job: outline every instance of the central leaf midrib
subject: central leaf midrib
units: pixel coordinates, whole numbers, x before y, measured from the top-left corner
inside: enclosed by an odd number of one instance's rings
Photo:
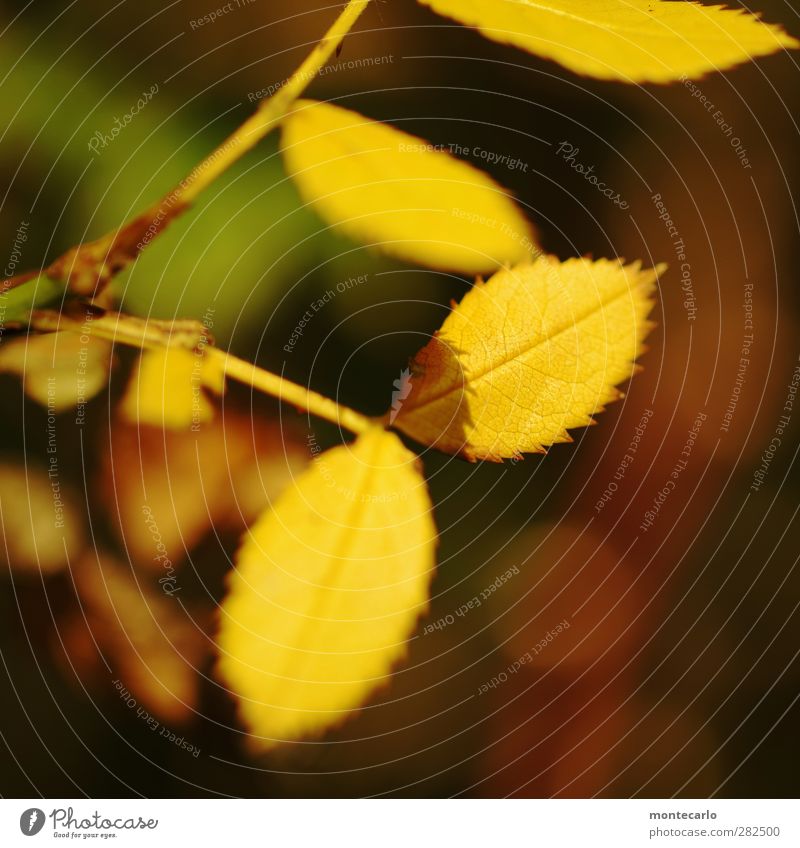
[[[583,17],[568,11],[528,0],[515,0],[515,5],[520,5],[533,11],[561,17],[601,31],[610,31],[625,35],[631,35],[641,39],[663,38],[669,40],[683,37],[678,30],[664,22],[662,18],[655,19],[670,31],[668,32],[655,32],[639,24],[627,26],[609,21],[602,22]],[[723,39],[705,36],[713,44]],[[650,23],[651,19],[647,18],[642,10],[638,10],[646,19],[643,23]]]
[[[298,629],[298,635],[314,627],[317,622],[330,623],[329,617],[321,615],[332,599],[336,596],[331,581],[337,569],[346,558],[348,538],[353,532],[353,528],[361,512],[371,504],[357,500],[347,512],[346,518],[335,537],[331,550],[326,556],[329,562],[324,568],[324,575],[316,587],[322,587],[321,595],[306,610],[303,621]],[[371,477],[377,470],[374,463],[365,462],[353,487],[354,492],[365,491]],[[310,651],[304,651],[302,660],[295,665],[291,682],[300,686],[320,682],[302,677],[299,672],[303,668],[308,667]],[[318,659],[318,651],[313,652],[314,659]],[[288,672],[291,663],[287,663],[285,667]]]

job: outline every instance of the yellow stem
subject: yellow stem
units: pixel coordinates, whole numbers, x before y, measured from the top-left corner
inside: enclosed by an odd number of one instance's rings
[[[371,419],[324,396],[263,369],[216,348],[208,348],[205,356],[218,357],[222,362],[226,377],[236,380],[342,427],[356,434],[360,434],[376,424]]]
[[[190,203],[229,167],[278,125],[289,109],[328,61],[371,0],[349,0],[344,10],[326,34],[286,83],[271,97],[262,103],[254,115],[244,122],[235,132],[201,163],[193,171],[171,195],[177,201],[184,204]]]
[[[28,321],[30,328],[44,332],[66,331],[90,334],[117,344],[123,344],[145,350],[166,347],[180,347],[191,351],[202,343],[207,344],[213,342],[203,324],[191,319],[171,321],[141,318],[125,314],[108,311],[100,312],[88,306],[81,315],[76,309],[74,315],[51,310],[40,310],[31,312]]]

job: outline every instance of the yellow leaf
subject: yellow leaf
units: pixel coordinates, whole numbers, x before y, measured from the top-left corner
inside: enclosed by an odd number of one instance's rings
[[[90,335],[90,330],[83,334],[63,331],[29,336],[4,342],[0,348],[0,371],[23,376],[25,393],[41,405],[56,413],[85,404],[106,386],[110,368],[111,344]]]
[[[533,229],[504,190],[483,172],[418,138],[340,107],[311,101],[299,101],[296,111],[283,120],[281,145],[287,169],[296,182],[302,195],[330,225],[348,236],[404,260],[432,267],[475,274],[528,258],[534,250]]]
[[[55,573],[65,568],[79,556],[86,545],[83,520],[76,506],[82,504],[82,498],[63,484],[57,473],[52,475],[30,463],[24,466],[0,464],[0,565],[11,569],[21,575],[27,572],[37,575]],[[57,463],[50,463],[50,469],[58,470]],[[49,457],[53,459],[58,456],[50,452]]]
[[[241,714],[260,748],[321,733],[359,707],[377,687],[389,680],[393,665],[406,654],[406,641],[426,607],[429,583],[434,569],[435,530],[428,493],[415,458],[395,435],[376,428],[349,444],[322,453],[248,533],[240,549],[222,610],[219,670],[224,681],[240,699]]]
[[[684,76],[698,78],[709,72],[723,70],[784,48],[798,48],[800,42],[786,35],[781,27],[764,23],[751,14],[718,6],[704,6],[694,2],[654,0],[505,0],[418,0],[436,12],[477,28],[486,37],[556,61],[577,73],[600,78],[636,82],[668,82]]]
[[[479,281],[450,314],[435,337],[418,353],[412,366],[411,391],[394,418],[395,425],[418,441],[467,458],[499,461],[526,452],[542,452],[544,445],[571,440],[566,429],[591,425],[591,416],[622,395],[614,386],[632,375],[634,359],[651,324],[645,319],[652,306],[651,295],[659,269],[642,271],[638,264],[624,266],[618,261],[574,259],[561,263],[554,257],[541,257],[532,263],[500,271],[486,283]]]
[[[214,416],[214,407],[202,390],[207,389],[220,396],[224,390],[224,373],[219,359],[204,356],[203,353],[177,347],[164,347],[143,352],[131,378],[121,405],[121,414],[130,421],[165,428],[178,429],[194,427]]]

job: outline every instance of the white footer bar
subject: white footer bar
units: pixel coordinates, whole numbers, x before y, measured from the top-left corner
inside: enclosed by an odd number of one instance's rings
[[[0,846],[81,843],[188,848],[207,845],[235,848],[250,846],[308,846],[330,848],[412,848],[432,846],[474,848],[604,846],[640,848],[644,846],[757,846],[783,848],[800,846],[800,802],[793,800],[317,800],[74,800],[0,800]]]

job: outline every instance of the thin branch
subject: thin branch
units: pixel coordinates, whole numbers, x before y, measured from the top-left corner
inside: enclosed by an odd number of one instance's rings
[[[191,320],[170,322],[139,318],[121,313],[107,312],[89,306],[83,308],[83,314],[70,314],[53,311],[32,312],[29,325],[32,329],[44,332],[68,331],[78,333],[87,332],[86,314],[91,313],[90,333],[100,338],[142,349],[173,347],[201,351],[203,356],[220,360],[225,376],[333,423],[357,434],[382,423],[369,418],[320,394],[212,346],[213,340],[202,323]]]
[[[187,210],[200,193],[277,126],[329,59],[368,5],[371,0],[348,0],[345,7],[329,30],[287,82],[271,97],[260,104],[258,110],[171,191],[132,220],[96,240],[73,247],[46,269],[42,275],[66,284],[72,293],[85,297],[94,297],[104,289],[115,275],[123,270],[177,217]],[[30,274],[11,279],[8,288],[14,288],[34,276]]]
[[[328,421],[359,435],[375,425],[375,422],[366,416],[293,382],[216,348],[209,348],[205,355],[222,359],[226,377],[236,380]]]

